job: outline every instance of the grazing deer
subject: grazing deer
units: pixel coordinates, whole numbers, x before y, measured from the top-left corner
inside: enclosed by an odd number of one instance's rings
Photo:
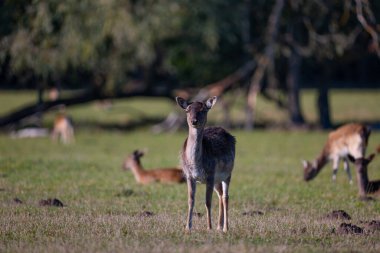
[[[70,143],[74,141],[74,131],[73,124],[71,118],[64,113],[59,113],[56,117],[54,121],[54,126],[51,137],[55,141],[59,138],[62,143],[66,144]]]
[[[355,164],[356,170],[358,187],[359,191],[359,197],[361,198],[365,198],[367,193],[368,194],[380,194],[380,180],[370,181],[368,178],[368,166],[375,156],[375,153],[372,154],[368,156],[368,158],[363,157],[361,158],[355,158],[349,154],[348,158],[351,162]],[[378,147],[378,152],[380,151]]]
[[[235,138],[222,128],[218,127],[213,127],[205,128],[207,120],[207,113],[213,107],[217,100],[216,95],[205,102],[196,102],[190,103],[180,97],[176,97],[177,104],[186,112],[189,131],[188,136],[183,145],[181,156],[181,162],[182,168],[186,176],[188,189],[188,210],[186,230],[190,232],[192,225],[192,219],[196,189],[196,182],[206,183],[206,201],[207,221],[208,229],[212,229],[211,220],[211,206],[213,189],[217,192],[219,199],[219,209],[218,230],[223,229],[223,233],[228,231],[228,190],[234,165],[235,151]]]
[[[352,177],[350,171],[347,155],[350,154],[356,158],[361,158],[365,156],[365,152],[370,134],[370,130],[366,125],[352,123],[351,124],[347,124],[337,129],[329,134],[328,139],[321,153],[312,164],[307,161],[303,161],[304,171],[304,180],[307,181],[312,180],[329,161],[329,160],[333,160],[333,171],[332,180],[336,182],[336,176],[340,159],[343,158],[344,166],[344,170],[346,171],[350,184],[352,184]]]
[[[151,170],[147,171],[142,167],[140,159],[145,153],[136,149],[132,154],[127,157],[124,162],[123,167],[126,170],[130,169],[134,175],[137,182],[141,184],[147,184],[156,182],[167,183],[185,183],[185,178],[181,169],[175,168],[166,168]]]

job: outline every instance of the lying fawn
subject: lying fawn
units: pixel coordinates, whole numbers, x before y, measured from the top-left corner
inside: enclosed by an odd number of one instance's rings
[[[72,121],[70,117],[63,113],[59,113],[56,117],[54,121],[54,127],[51,136],[53,140],[57,140],[59,138],[62,143],[66,144],[70,143],[74,141],[74,130]]]
[[[228,231],[228,190],[234,165],[235,151],[235,138],[222,128],[218,127],[213,127],[205,128],[207,120],[207,112],[216,104],[217,97],[209,98],[205,103],[201,102],[196,102],[190,103],[180,97],[176,97],[177,104],[186,111],[189,131],[188,136],[183,145],[181,156],[181,162],[182,168],[186,176],[188,189],[188,212],[186,228],[190,232],[192,225],[192,219],[196,188],[196,182],[206,183],[206,201],[207,221],[208,229],[212,229],[211,220],[211,206],[213,189],[217,192],[219,199],[219,209],[218,230],[223,229],[223,233]]]
[[[145,153],[136,149],[132,154],[127,157],[124,162],[123,167],[126,170],[130,169],[134,175],[137,182],[141,184],[147,184],[155,182],[168,183],[185,183],[185,178],[181,169],[175,168],[164,168],[152,170],[146,170],[142,167],[140,159]]]
[[[359,197],[364,198],[366,197],[366,194],[380,194],[380,180],[372,181],[371,182],[368,178],[368,166],[375,156],[374,152],[373,154],[369,155],[368,158],[363,157],[361,158],[355,158],[349,154],[348,158],[351,162],[355,164],[356,169],[358,186],[359,190]]]
[[[370,129],[366,125],[350,123],[352,124],[347,124],[330,133],[327,141],[321,153],[312,164],[307,161],[303,161],[304,171],[304,180],[308,181],[313,179],[328,162],[329,160],[333,160],[333,171],[332,180],[335,181],[340,159],[343,158],[344,164],[344,169],[347,173],[350,184],[352,184],[352,177],[350,171],[347,155],[350,154],[356,158],[360,158],[364,157],[370,133]]]

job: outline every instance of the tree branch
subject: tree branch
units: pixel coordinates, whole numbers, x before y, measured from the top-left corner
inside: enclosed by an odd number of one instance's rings
[[[41,103],[35,103],[23,106],[22,108],[8,114],[0,118],[0,128],[5,126],[19,121],[36,113],[44,112],[59,105],[63,105],[68,106],[90,102],[95,100],[112,99],[119,99],[131,97],[162,97],[173,98],[172,94],[168,92],[161,93],[157,91],[151,90],[142,90],[127,92],[121,92],[114,95],[105,95],[100,93],[95,90],[86,91],[69,98],[61,99],[53,101],[48,101]]]
[[[224,78],[214,83],[209,84],[194,94],[190,91],[178,90],[175,95],[183,96],[187,99],[199,100],[201,101],[206,99],[211,96],[220,96],[227,91],[225,90],[231,89],[234,84],[244,79],[251,74],[256,66],[256,64],[253,60],[248,62],[238,69],[238,70]],[[181,112],[175,111],[170,113],[164,121],[158,124],[153,127],[153,132],[157,133],[165,131],[170,131],[177,130],[185,121],[185,115]]]
[[[375,29],[371,26],[368,23],[364,17],[363,12],[362,0],[355,0],[356,2],[356,12],[358,21],[359,21],[365,30],[369,33],[372,38],[372,48],[376,53],[378,57],[380,57],[379,38],[379,37]],[[369,14],[373,20],[374,18],[374,16],[369,13]],[[366,0],[366,2],[368,8],[368,3]],[[369,8],[366,9],[369,10]]]
[[[273,61],[273,57],[275,44],[275,40],[278,34],[279,20],[280,19],[284,4],[284,0],[277,0],[273,8],[268,20],[267,32],[266,37],[266,46],[264,52],[264,54],[260,56],[257,62],[257,67],[255,72],[253,75],[248,93],[247,102],[246,120],[245,129],[253,129],[254,114],[254,110],[256,106],[257,96],[259,92],[261,86],[261,82],[268,66]]]

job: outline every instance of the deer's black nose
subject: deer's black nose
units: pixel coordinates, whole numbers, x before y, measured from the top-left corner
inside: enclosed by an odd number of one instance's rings
[[[196,125],[198,121],[197,119],[194,119],[191,121],[192,125]]]

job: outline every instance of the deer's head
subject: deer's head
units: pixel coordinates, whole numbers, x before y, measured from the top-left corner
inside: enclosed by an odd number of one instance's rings
[[[352,155],[348,154],[348,156],[347,156],[350,161],[355,164],[356,169],[360,172],[366,172],[367,170],[368,164],[372,161],[375,156],[375,154],[373,153],[366,158],[364,157],[355,159]]]
[[[209,110],[213,107],[217,100],[217,96],[213,96],[215,97],[210,98],[205,102],[189,102],[184,99],[180,97],[176,97],[176,101],[179,106],[186,112],[187,116],[187,122],[189,126],[189,127],[196,128],[204,128],[205,125],[207,121],[207,114]]]
[[[132,168],[134,166],[140,164],[140,159],[144,154],[144,152],[139,150],[136,150],[126,158],[124,162],[123,167],[124,170],[128,170]]]
[[[304,171],[304,179],[305,181],[309,181],[313,179],[318,173],[318,170],[316,165],[304,160],[303,162],[302,160]]]

